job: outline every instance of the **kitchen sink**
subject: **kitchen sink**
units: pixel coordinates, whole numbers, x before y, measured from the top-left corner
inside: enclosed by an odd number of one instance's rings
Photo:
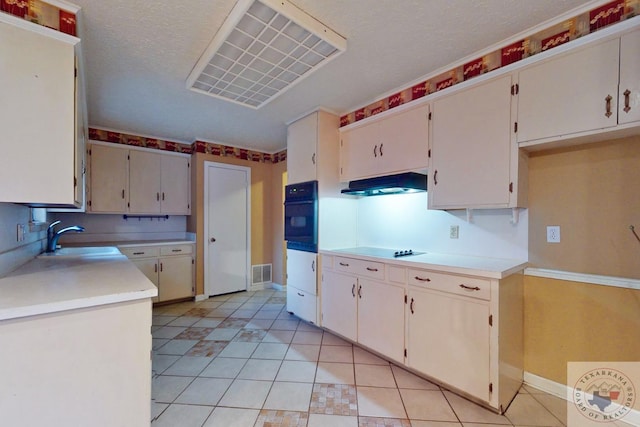
[[[58,249],[54,252],[46,253],[48,252],[43,253],[38,256],[40,258],[46,258],[50,257],[59,258],[70,258],[95,257],[121,255],[121,253],[117,247],[110,247],[107,246],[103,247],[65,247]]]

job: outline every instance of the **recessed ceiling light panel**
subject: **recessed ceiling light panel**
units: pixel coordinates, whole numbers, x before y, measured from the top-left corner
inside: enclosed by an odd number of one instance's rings
[[[208,47],[198,61],[187,80],[187,89],[254,108],[260,108],[346,50],[346,39],[286,0],[239,0]]]

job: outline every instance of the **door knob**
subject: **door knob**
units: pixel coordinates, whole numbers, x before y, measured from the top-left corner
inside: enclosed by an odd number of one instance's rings
[[[210,237],[210,242],[212,243],[216,241],[216,239],[212,237],[211,239]]]

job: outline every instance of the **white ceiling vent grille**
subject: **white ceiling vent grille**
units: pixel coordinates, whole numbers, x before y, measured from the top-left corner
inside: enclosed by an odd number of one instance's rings
[[[263,106],[327,62],[336,57],[346,49],[346,40],[311,16],[285,0],[239,0],[208,47],[198,61],[187,80],[187,88],[195,91],[254,108]]]

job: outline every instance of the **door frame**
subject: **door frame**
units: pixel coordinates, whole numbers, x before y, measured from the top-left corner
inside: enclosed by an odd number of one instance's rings
[[[246,276],[245,290],[250,290],[251,266],[251,168],[248,167],[209,161],[204,161],[204,192],[203,197],[204,203],[204,242],[204,292],[207,299],[211,294],[211,285],[208,280],[209,266],[209,202],[208,198],[209,192],[209,173],[210,167],[222,169],[238,170],[246,173],[247,180],[246,203],[246,216],[247,220],[246,227],[246,244],[247,249],[245,265],[245,272]]]

